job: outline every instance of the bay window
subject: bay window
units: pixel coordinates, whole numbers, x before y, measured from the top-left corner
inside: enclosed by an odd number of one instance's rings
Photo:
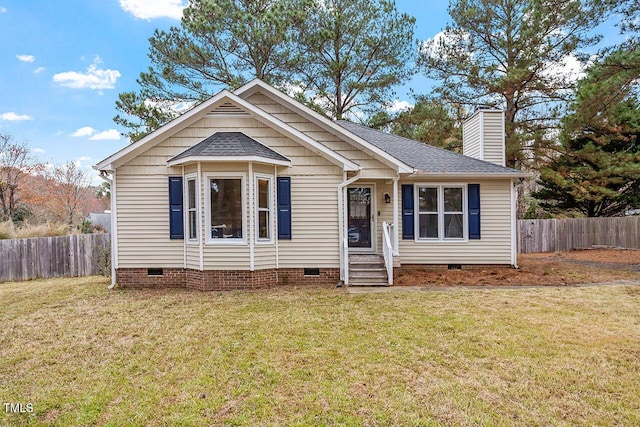
[[[207,220],[208,240],[214,242],[219,240],[244,242],[244,200],[245,194],[243,182],[243,177],[229,177],[225,176],[221,177],[208,177],[207,182],[207,194],[208,212],[206,216]]]
[[[272,215],[271,208],[272,204],[271,199],[271,179],[267,177],[256,176],[256,196],[255,202],[256,210],[256,240],[261,241],[271,241],[272,230]]]
[[[198,238],[197,202],[197,195],[196,191],[197,187],[195,177],[187,177],[187,219],[188,241],[193,242],[197,242]]]

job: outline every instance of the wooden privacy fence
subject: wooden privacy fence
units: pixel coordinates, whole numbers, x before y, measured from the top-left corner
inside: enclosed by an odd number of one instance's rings
[[[591,218],[561,219],[544,219],[518,220],[518,247],[520,253],[550,252],[589,248],[596,245],[630,248],[640,249],[640,216],[631,217]]]
[[[109,258],[110,238],[109,234],[82,234],[54,237],[0,240],[0,282],[7,281],[20,281],[38,278],[68,277],[86,276],[109,273]]]

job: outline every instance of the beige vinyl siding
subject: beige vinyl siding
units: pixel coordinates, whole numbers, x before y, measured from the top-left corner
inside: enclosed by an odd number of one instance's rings
[[[199,244],[193,244],[195,245],[188,244],[186,252],[187,260],[187,268],[199,270],[200,268],[200,257]]]
[[[183,268],[183,240],[170,240],[169,235],[169,219],[168,174],[160,175],[137,175],[121,173],[119,169],[116,175],[118,268],[141,268],[152,267]]]
[[[435,242],[407,240],[402,240],[402,224],[400,224],[399,245],[400,259],[402,264],[511,264],[511,247],[510,216],[511,211],[510,186],[510,180],[472,180],[464,183],[480,183],[481,213],[481,239],[456,242],[439,241]],[[419,183],[438,183],[438,181],[430,180],[423,180]],[[415,184],[415,182],[400,181],[400,184]],[[448,180],[440,182],[451,183],[455,181]],[[399,217],[401,222],[401,207],[400,203]]]
[[[337,189],[342,180],[340,175],[319,175],[315,176],[301,175],[292,175],[291,184],[292,240],[278,240],[280,268],[328,267],[339,268],[339,263],[338,211],[337,204]]]
[[[363,179],[370,178],[393,178],[396,174],[391,168],[361,150],[357,149],[348,143],[343,141],[334,135],[326,131],[316,124],[311,122],[305,118],[282,105],[277,103],[266,96],[258,93],[248,97],[248,101],[281,120],[315,140],[359,165],[363,168],[361,175]]]
[[[469,119],[463,123],[463,153],[468,156],[472,157],[503,166],[505,165],[504,148],[503,111],[491,110],[489,111],[479,111]]]
[[[481,114],[478,113],[473,116],[463,123],[463,154],[478,159],[482,159],[483,154],[481,151]]]
[[[277,167],[277,176],[292,176],[293,241],[282,240],[278,241],[281,268],[306,267],[339,267],[337,187],[342,180],[342,170],[324,158],[250,117],[227,117],[206,117],[165,140],[118,168],[117,176],[129,177],[128,186],[120,195],[120,180],[117,188],[119,248],[122,267],[146,266],[182,267],[184,262],[184,240],[168,240],[168,175],[182,175],[182,167],[167,168],[166,161],[216,132],[242,132],[289,158],[293,167]],[[249,215],[255,215],[249,199],[254,194],[248,194],[245,203],[246,245],[208,244],[203,240],[204,270],[250,270],[250,251],[249,238],[255,238],[249,227]],[[202,175],[200,179],[200,238],[205,240],[206,186],[205,174],[219,172],[236,172],[245,174],[245,190],[249,192],[248,162],[202,163]],[[274,242],[269,244],[255,243],[254,248],[254,269],[275,268],[275,240],[277,236],[274,230]],[[200,269],[200,244],[186,244],[187,268]],[[275,166],[253,163],[254,173],[269,174],[275,180]],[[135,225],[120,227],[120,218],[134,218]],[[152,178],[159,188],[155,191],[144,184]],[[196,165],[187,165],[184,174],[197,172]],[[277,217],[274,188],[273,215]],[[158,219],[148,222],[147,217]],[[131,202],[144,199],[144,203]],[[148,250],[157,246],[158,250]]]
[[[482,119],[484,126],[483,134],[484,140],[484,160],[496,164],[503,166],[505,165],[504,151],[503,112],[499,111],[487,111],[482,113]]]

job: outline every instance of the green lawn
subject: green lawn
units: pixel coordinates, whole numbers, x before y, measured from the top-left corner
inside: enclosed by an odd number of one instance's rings
[[[350,295],[339,289],[283,289],[268,291],[211,293],[188,291],[108,291],[105,278],[82,278],[0,284],[0,402],[32,403],[33,413],[7,414],[0,406],[0,425],[280,425],[514,425],[640,425],[640,287],[627,286],[506,290],[471,290]]]

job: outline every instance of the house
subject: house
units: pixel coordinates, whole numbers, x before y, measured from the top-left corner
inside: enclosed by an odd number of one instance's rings
[[[488,265],[516,266],[515,182],[527,175],[505,167],[503,112],[481,109],[463,124],[465,156],[345,121],[332,121],[257,79],[232,92],[226,89],[138,141],[113,154],[94,166],[111,183],[113,281],[122,286],[175,286],[210,290],[260,287],[281,284],[392,284],[394,273],[409,266],[464,268]]]

